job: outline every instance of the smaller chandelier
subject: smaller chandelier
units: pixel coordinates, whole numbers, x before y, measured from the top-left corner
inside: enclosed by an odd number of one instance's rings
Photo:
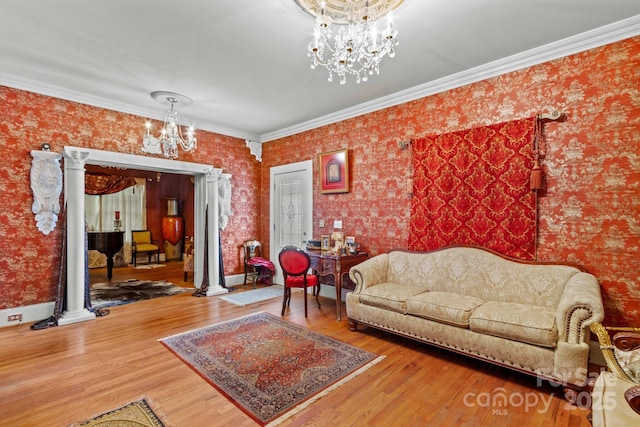
[[[179,145],[185,152],[191,152],[197,148],[197,140],[195,136],[195,131],[193,127],[189,127],[187,131],[186,138],[183,135],[177,111],[174,110],[174,106],[187,106],[191,104],[192,100],[185,96],[176,93],[161,91],[156,91],[151,93],[151,97],[158,102],[170,107],[165,118],[160,134],[157,138],[151,135],[151,123],[147,120],[146,127],[146,131],[143,138],[143,144],[142,151],[151,154],[162,154],[167,158],[176,159],[178,156],[178,149]]]
[[[401,4],[403,0],[331,0],[329,7],[325,1],[311,0],[294,0],[302,9],[316,17],[313,40],[308,46],[307,56],[311,59],[311,68],[315,69],[318,65],[325,67],[329,73],[328,81],[333,81],[334,74],[338,77],[340,84],[345,84],[348,75],[354,76],[357,83],[366,82],[370,75],[379,74],[380,63],[386,55],[392,59],[395,55],[395,48],[398,44],[398,32],[393,26],[390,12]],[[376,20],[388,16],[385,28],[379,31]],[[334,34],[333,23],[338,29]]]

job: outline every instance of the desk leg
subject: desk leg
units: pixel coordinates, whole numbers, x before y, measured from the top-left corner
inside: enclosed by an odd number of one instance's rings
[[[341,300],[342,276],[341,269],[341,265],[340,261],[337,261],[336,264],[335,285],[336,293],[336,301],[337,321],[341,321],[341,313],[342,309]]]

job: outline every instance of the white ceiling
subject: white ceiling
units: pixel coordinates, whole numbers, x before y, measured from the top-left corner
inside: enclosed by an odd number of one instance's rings
[[[161,120],[166,107],[150,98],[151,91],[174,91],[193,99],[193,104],[180,110],[184,122],[192,123],[198,128],[246,139],[267,141],[538,63],[640,34],[640,0],[406,0],[393,14],[400,41],[395,58],[383,61],[380,74],[359,85],[352,80],[341,86],[335,78],[331,84],[324,69],[310,69],[305,49],[311,38],[314,19],[301,10],[292,0],[0,0],[0,84],[7,86]]]

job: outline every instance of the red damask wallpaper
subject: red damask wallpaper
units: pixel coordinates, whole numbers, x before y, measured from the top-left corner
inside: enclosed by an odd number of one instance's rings
[[[345,194],[320,194],[318,183],[314,183],[314,235],[327,234],[331,229],[318,229],[318,220],[342,219],[345,235],[354,235],[366,251],[373,255],[398,247],[407,247],[411,195],[406,193],[407,181],[411,176],[410,151],[398,149],[398,143],[414,137],[438,134],[532,116],[558,109],[566,115],[566,121],[545,125],[546,152],[542,160],[545,182],[539,198],[538,260],[575,262],[597,277],[601,283],[606,312],[606,324],[640,324],[640,36],[599,48],[448,91],[404,104],[264,144],[262,172],[262,212],[268,212],[269,201],[267,187],[269,167],[313,158],[317,177],[317,154],[343,148],[349,148],[351,191]],[[264,215],[261,226],[263,240],[268,241],[268,217]]]
[[[2,199],[0,213],[0,245],[2,252],[0,259],[0,309],[36,304],[54,300],[59,266],[62,236],[61,226],[46,237],[37,230],[31,208],[33,199],[30,187],[31,150],[39,150],[42,143],[49,143],[53,151],[61,153],[64,146],[68,145],[142,155],[140,150],[145,118],[93,107],[0,86],[0,152],[3,160],[0,169],[0,194]],[[242,241],[256,236],[260,233],[256,214],[259,210],[260,165],[242,140],[199,130],[197,134],[199,146],[195,153],[180,153],[179,160],[212,165],[232,174],[232,203],[234,214],[230,219],[228,227],[221,232],[226,275],[242,273],[240,250]]]
[[[606,324],[640,324],[640,36],[585,52],[274,141],[263,145],[263,163],[257,162],[241,140],[198,130],[199,150],[194,153],[181,153],[181,160],[212,164],[232,174],[234,214],[222,236],[226,274],[241,273],[239,246],[243,240],[259,235],[263,242],[269,242],[269,167],[313,158],[316,177],[318,154],[343,148],[349,148],[350,193],[321,195],[318,183],[314,182],[314,235],[326,234],[330,229],[318,229],[318,220],[342,219],[346,235],[355,235],[365,251],[373,255],[407,245],[411,195],[407,193],[407,181],[411,176],[411,151],[398,149],[399,141],[527,117],[557,108],[567,115],[565,122],[546,125],[546,154],[542,161],[546,185],[539,198],[538,260],[576,262],[600,279],[607,315]],[[61,242],[61,228],[46,236],[37,231],[31,210],[32,197],[29,185],[30,151],[47,141],[57,153],[66,145],[140,154],[140,140],[145,120],[139,117],[0,86],[0,150],[3,162],[0,172],[1,207],[0,212],[0,309],[53,301]]]

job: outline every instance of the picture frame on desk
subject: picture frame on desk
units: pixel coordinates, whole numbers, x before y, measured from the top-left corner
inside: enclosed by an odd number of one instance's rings
[[[348,152],[347,148],[335,151],[323,153],[319,155],[319,173],[321,192],[322,194],[335,193],[344,193],[349,192],[349,179]]]
[[[348,245],[355,245],[355,236],[346,236],[345,240],[345,244]]]
[[[329,250],[330,248],[330,236],[328,235],[321,235],[321,250]]]

